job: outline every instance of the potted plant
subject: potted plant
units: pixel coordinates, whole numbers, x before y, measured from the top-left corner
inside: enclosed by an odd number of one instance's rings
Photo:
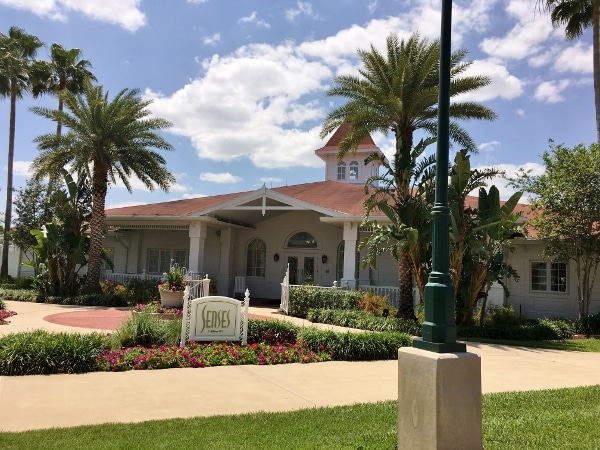
[[[171,261],[172,263],[168,272],[164,274],[165,279],[162,283],[158,285],[161,301],[161,305],[165,307],[180,307],[183,303],[183,295],[186,285],[185,277],[186,273],[186,269]]]
[[[182,317],[182,311],[181,307],[167,307],[163,306],[158,302],[152,302],[147,304],[138,303],[133,310],[134,313],[144,313],[149,314],[158,318],[159,319],[173,319]]]

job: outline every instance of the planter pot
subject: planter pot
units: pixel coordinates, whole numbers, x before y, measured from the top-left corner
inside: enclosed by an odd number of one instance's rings
[[[161,305],[165,307],[180,307],[183,303],[183,291],[160,291]]]

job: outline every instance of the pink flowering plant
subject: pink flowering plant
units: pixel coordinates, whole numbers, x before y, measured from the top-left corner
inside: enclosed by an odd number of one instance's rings
[[[300,341],[296,344],[280,345],[269,345],[262,343],[258,343],[242,346],[226,342],[222,343],[200,344],[192,341],[186,347],[172,346],[158,346],[154,345],[150,348],[139,346],[116,350],[104,350],[98,357],[98,369],[102,371],[119,371],[176,368],[198,368],[228,365],[270,365],[292,363],[307,363],[327,361],[332,360],[331,353],[322,348],[317,352],[310,350],[305,342]]]
[[[0,325],[5,325],[9,323],[10,323],[10,321],[5,319],[17,314],[16,312],[1,308],[0,309]]]
[[[133,310],[139,313],[162,314],[170,314],[181,315],[183,311],[181,307],[178,308],[174,307],[163,307],[159,301],[145,304],[143,303],[139,303],[135,306]]]
[[[168,272],[166,274],[166,278],[164,282],[158,285],[159,291],[171,291],[175,292],[179,291],[184,292],[186,285],[185,279],[186,273],[186,267],[180,267],[178,264],[171,261],[171,265]]]

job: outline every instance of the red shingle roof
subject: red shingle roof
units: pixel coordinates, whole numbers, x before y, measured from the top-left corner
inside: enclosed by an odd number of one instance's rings
[[[342,140],[347,136],[351,129],[352,124],[347,123],[342,125],[336,130],[328,141],[324,146],[317,150],[318,153],[321,150],[339,150],[339,146]],[[362,139],[357,148],[360,149],[367,148],[371,149],[378,148],[369,134]]]

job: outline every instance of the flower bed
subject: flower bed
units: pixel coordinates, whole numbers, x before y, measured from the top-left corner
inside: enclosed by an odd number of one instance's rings
[[[134,307],[133,312],[136,313],[146,313],[159,319],[166,320],[172,320],[178,318],[182,318],[183,312],[181,307],[168,307],[162,306],[160,302],[152,302],[154,303],[142,304],[138,304]]]
[[[244,346],[228,343],[199,344],[191,341],[186,347],[170,346],[154,346],[150,349],[140,346],[118,350],[105,350],[98,357],[98,369],[102,371],[116,371],[176,368],[197,368],[227,365],[268,365],[292,363],[311,363],[331,360],[331,354],[322,349],[317,352],[311,351],[305,343],[282,346],[259,343]]]
[[[0,325],[6,325],[10,323],[11,322],[5,319],[18,314],[16,312],[4,309],[0,309]]]

